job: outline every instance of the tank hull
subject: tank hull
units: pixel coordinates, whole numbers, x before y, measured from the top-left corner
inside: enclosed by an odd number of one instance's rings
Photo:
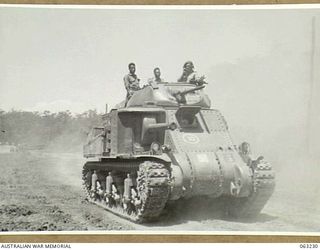
[[[84,156],[91,160],[86,163],[83,169],[83,184],[88,200],[116,214],[136,222],[144,222],[159,218],[167,203],[194,197],[205,197],[210,200],[222,197],[226,200],[225,210],[228,215],[240,217],[255,216],[261,211],[273,192],[275,185],[275,175],[270,165],[262,159],[256,160],[252,159],[237,147],[233,142],[229,133],[227,124],[222,114],[218,110],[210,109],[210,102],[202,90],[196,89],[189,84],[182,85],[181,93],[177,84],[159,86],[150,86],[134,94],[127,103],[127,107],[121,107],[112,110],[103,117],[103,126],[94,128],[89,135],[88,140],[84,147]]]

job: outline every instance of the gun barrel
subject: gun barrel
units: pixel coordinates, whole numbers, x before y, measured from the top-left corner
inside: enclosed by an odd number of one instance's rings
[[[155,124],[150,124],[147,126],[147,130],[158,129],[165,129],[169,127],[169,124],[167,123],[157,123]]]
[[[186,90],[180,93],[180,95],[185,95],[191,92],[202,89],[206,86],[203,85],[202,86],[198,86],[192,89]]]

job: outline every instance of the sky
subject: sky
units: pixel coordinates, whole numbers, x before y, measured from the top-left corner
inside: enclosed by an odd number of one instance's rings
[[[128,71],[128,63],[135,62],[137,66],[137,73],[143,85],[150,78],[155,67],[160,67],[163,78],[167,81],[176,81],[181,74],[183,62],[192,60],[199,74],[206,75],[209,84],[206,90],[212,101],[212,107],[222,111],[230,125],[233,135],[239,140],[249,139],[259,149],[267,148],[271,158],[277,159],[280,150],[285,146],[292,153],[299,153],[302,146],[319,148],[317,128],[320,124],[318,111],[320,94],[319,64],[320,9],[288,10],[160,10],[100,9],[10,8],[0,7],[0,109],[8,111],[13,108],[19,110],[40,111],[49,110],[53,112],[69,110],[77,114],[89,109],[96,109],[102,113],[107,102],[111,107],[123,100],[125,96],[123,77]],[[312,27],[316,36],[312,47]],[[313,18],[316,25],[311,26]]]
[[[7,110],[11,108],[37,110],[46,108],[56,110],[67,109],[76,112],[95,108],[102,111],[106,102],[113,106],[124,98],[123,77],[127,72],[128,62],[136,62],[137,72],[143,83],[152,76],[152,69],[157,66],[161,68],[163,78],[169,81],[175,81],[181,73],[183,63],[188,60],[193,60],[198,72],[208,76],[207,80],[216,87],[223,84],[224,79],[216,79],[212,72],[223,64],[233,65],[252,58],[282,55],[294,53],[302,54],[310,51],[310,20],[312,16],[320,14],[319,10],[250,10],[207,10],[101,10],[63,9],[5,8],[0,8],[0,15],[0,108]]]

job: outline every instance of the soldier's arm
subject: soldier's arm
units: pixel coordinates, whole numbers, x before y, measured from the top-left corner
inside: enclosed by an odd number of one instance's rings
[[[129,87],[130,83],[129,82],[128,75],[127,75],[125,76],[124,77],[124,84],[127,91],[129,91]]]
[[[148,80],[148,84],[150,84],[155,80],[153,78],[149,78]]]
[[[205,80],[205,76],[200,76],[200,78],[197,74],[197,72],[193,72],[190,76],[189,74],[188,81],[188,82],[196,84],[200,86],[204,84],[208,84],[207,83]]]
[[[185,75],[180,76],[177,80],[177,82],[183,82],[183,76]]]

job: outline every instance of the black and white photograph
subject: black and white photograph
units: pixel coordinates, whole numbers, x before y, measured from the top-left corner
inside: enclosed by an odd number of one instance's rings
[[[0,233],[31,232],[53,232],[146,233],[205,234],[320,235],[320,4],[303,5],[179,6],[8,5],[2,4],[0,11]]]

